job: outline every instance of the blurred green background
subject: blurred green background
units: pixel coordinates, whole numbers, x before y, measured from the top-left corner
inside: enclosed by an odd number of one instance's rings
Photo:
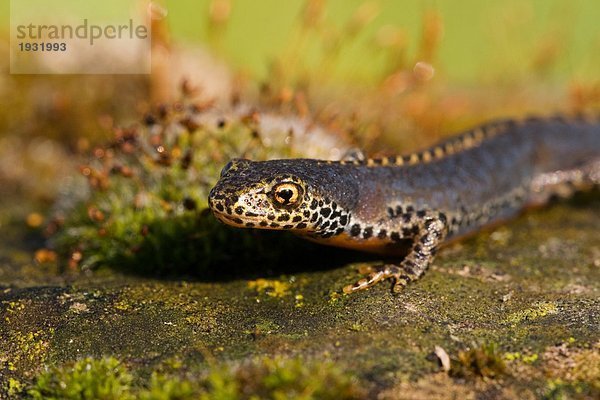
[[[417,53],[416,44],[422,29],[423,14],[433,9],[441,18],[443,29],[439,51],[434,62],[436,70],[451,81],[470,84],[479,83],[483,80],[504,80],[509,70],[511,78],[518,78],[531,68],[531,63],[537,63],[544,78],[553,81],[596,79],[600,65],[600,2],[596,0],[529,0],[485,1],[477,0],[399,1],[329,0],[315,3],[324,3],[325,27],[341,28],[361,6],[374,15],[374,20],[358,33],[350,45],[344,47],[336,71],[336,79],[367,80],[384,62],[374,49],[377,35],[381,27],[391,25],[398,27],[410,53]],[[211,0],[165,0],[159,3],[166,11],[172,39],[198,43],[217,42],[218,52],[226,61],[255,77],[263,78],[268,70],[268,63],[287,46],[306,2],[302,0],[233,0],[228,20],[217,41],[212,40],[208,16]],[[5,0],[0,3],[1,29],[7,30],[9,1]],[[306,52],[309,60],[315,49],[309,47]],[[55,1],[52,8],[60,7],[60,1]]]
[[[556,57],[556,62],[548,73],[555,78],[574,77],[584,79],[597,77],[600,66],[600,3],[596,0],[533,0],[483,1],[479,0],[401,1],[386,0],[371,3],[380,11],[371,24],[361,31],[352,47],[345,49],[341,62],[341,75],[354,78],[358,76],[367,77],[372,69],[379,66],[372,50],[374,37],[380,27],[391,24],[405,30],[409,51],[416,52],[414,45],[420,34],[423,16],[429,9],[440,13],[443,25],[443,34],[438,61],[442,70],[450,80],[465,82],[499,78],[509,69],[517,73],[527,68],[533,57]],[[223,54],[237,66],[243,66],[258,74],[266,74],[266,61],[283,50],[287,43],[293,26],[305,2],[301,0],[271,0],[245,1],[233,1],[229,24],[230,28],[223,36]],[[165,2],[172,32],[175,37],[196,41],[206,41],[208,33],[204,23],[209,1],[171,0]],[[331,0],[326,2],[327,21],[339,26],[350,18],[365,0]]]

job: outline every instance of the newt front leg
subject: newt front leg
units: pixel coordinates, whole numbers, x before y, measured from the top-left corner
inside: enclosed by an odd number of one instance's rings
[[[393,279],[393,292],[398,293],[410,282],[420,278],[432,262],[439,246],[443,242],[447,235],[448,231],[447,219],[442,213],[428,213],[425,217],[415,222],[418,230],[413,239],[413,243],[409,253],[399,265],[389,264],[371,267],[369,269],[367,277],[363,278],[354,284],[343,288],[344,293],[349,293],[365,289],[374,285],[381,281],[389,278]]]

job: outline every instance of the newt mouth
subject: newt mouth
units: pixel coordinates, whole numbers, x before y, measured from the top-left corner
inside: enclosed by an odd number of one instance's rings
[[[234,217],[227,214],[215,213],[214,213],[217,218],[218,219],[225,224],[237,227],[243,227],[245,226],[244,221],[237,217]]]
[[[249,216],[245,215],[236,215],[227,211],[229,210],[225,208],[222,203],[209,201],[209,205],[211,210],[217,219],[223,223],[234,227],[251,228],[255,227],[258,228],[262,228],[264,227],[259,225],[262,220],[258,215]]]

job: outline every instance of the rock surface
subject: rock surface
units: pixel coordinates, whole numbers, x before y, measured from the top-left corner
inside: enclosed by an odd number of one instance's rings
[[[313,246],[315,257],[303,270],[281,276],[279,271],[261,272],[260,266],[248,265],[255,279],[202,280],[179,277],[167,279],[122,274],[109,270],[80,273],[59,273],[54,267],[32,262],[33,250],[41,244],[39,235],[22,222],[28,207],[5,202],[2,214],[2,247],[0,251],[0,378],[4,394],[23,395],[47,365],[61,365],[90,356],[98,359],[109,355],[119,360],[143,381],[154,371],[173,373],[208,370],[223,362],[230,366],[256,356],[299,358],[316,364],[328,360],[353,377],[369,395],[387,398],[443,398],[457,396],[468,398],[534,398],[559,394],[591,399],[600,393],[599,349],[600,337],[600,243],[598,236],[600,201],[596,192],[527,213],[519,219],[446,248],[425,276],[398,295],[393,295],[386,283],[356,294],[342,296],[340,289],[357,278],[356,263],[339,266],[333,257],[352,260],[354,253],[322,252]],[[450,373],[444,372],[439,349],[433,352],[436,345],[450,357]]]

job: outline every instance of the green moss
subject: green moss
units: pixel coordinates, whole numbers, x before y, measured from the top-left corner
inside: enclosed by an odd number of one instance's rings
[[[24,384],[18,380],[13,378],[9,378],[7,392],[9,396],[16,396],[23,392],[25,388]]]
[[[563,379],[556,379],[548,381],[546,390],[542,397],[543,400],[561,400],[584,399],[596,399],[600,398],[600,385],[582,381],[565,382]]]
[[[285,281],[264,279],[263,278],[247,282],[248,288],[256,290],[259,293],[264,293],[271,297],[281,298],[290,295],[290,283]]]
[[[110,357],[96,360],[91,358],[86,358],[71,364],[60,367],[52,367],[38,377],[33,386],[28,392],[33,399],[62,400],[91,400],[95,399],[112,400],[120,400],[133,399],[131,392],[132,377],[124,366],[114,358]]]
[[[349,329],[352,331],[356,332],[367,331],[366,327],[362,325],[359,323],[353,323],[350,327]]]
[[[280,326],[274,322],[269,320],[262,320],[255,325],[255,329],[252,333],[257,335],[264,334],[269,334],[273,332],[278,332],[276,331],[280,330]]]
[[[11,316],[14,314],[18,313],[24,309],[26,305],[25,306],[25,302],[21,301],[12,301],[8,302],[3,302],[6,306],[6,315],[4,319],[6,323],[10,323],[11,321]]]
[[[506,321],[512,324],[518,324],[524,321],[533,321],[551,314],[557,313],[557,308],[556,304],[548,302],[543,302],[538,304],[537,304],[532,307],[512,313],[506,319]]]
[[[221,169],[228,160],[244,154],[247,158],[258,159],[298,156],[302,154],[286,142],[287,126],[292,127],[295,120],[280,119],[284,126],[254,121],[252,114],[229,112],[220,117],[185,100],[160,107],[153,114],[146,116],[144,122],[127,129],[117,129],[113,141],[105,146],[96,148],[89,162],[80,168],[83,177],[58,204],[68,204],[57,212],[49,227],[51,231],[56,230],[51,241],[64,263],[73,269],[107,265],[135,272],[169,274],[190,273],[204,277],[224,264],[239,266],[247,258],[261,264],[275,258],[290,246],[262,245],[259,236],[228,228],[217,222],[206,208],[209,190],[217,180]],[[261,140],[262,130],[267,130],[269,140]]]
[[[88,358],[60,367],[51,368],[39,376],[28,394],[35,399],[132,399],[137,398],[146,400],[189,399],[306,399],[354,399],[363,398],[364,394],[358,387],[353,377],[343,372],[329,361],[322,362],[308,361],[302,358],[266,358],[266,357],[233,364],[215,364],[207,371],[200,371],[197,375],[184,377],[170,373],[162,374],[154,372],[148,382],[131,374],[124,365],[114,358],[93,359]]]
[[[157,374],[153,374],[151,378],[149,388],[140,392],[138,398],[142,400],[190,400],[200,398],[202,391],[201,384],[196,381],[185,380],[175,377],[168,377]]]
[[[24,373],[35,371],[43,365],[47,358],[51,339],[54,333],[54,328],[44,330],[38,330],[30,332],[23,332],[19,330],[10,330],[3,349],[5,353],[0,355],[0,361],[6,362],[7,371]]]
[[[504,359],[508,361],[512,361],[519,360],[527,364],[531,364],[537,361],[539,357],[538,354],[534,354],[526,355],[519,352],[509,352],[504,354]]]
[[[537,354],[530,354],[532,355],[527,355],[522,357],[522,361],[525,363],[529,364],[533,363],[537,361],[539,357]]]
[[[279,399],[347,399],[362,398],[363,393],[359,389],[351,376],[345,374],[331,362],[308,362],[301,358],[294,359],[274,358],[263,358],[241,365],[235,369],[233,376],[235,385],[232,381],[230,371],[213,372],[209,377],[208,382],[209,392],[216,398],[226,398],[236,388],[236,396],[231,398],[248,398]]]
[[[502,356],[498,351],[495,344],[490,344],[482,345],[478,348],[468,350],[459,352],[458,357],[451,365],[450,375],[458,377],[470,377],[474,376],[486,378],[495,378],[506,373],[506,367]]]
[[[508,361],[512,361],[517,360],[522,358],[522,354],[519,352],[514,352],[510,353],[506,353],[504,354],[504,358]]]

